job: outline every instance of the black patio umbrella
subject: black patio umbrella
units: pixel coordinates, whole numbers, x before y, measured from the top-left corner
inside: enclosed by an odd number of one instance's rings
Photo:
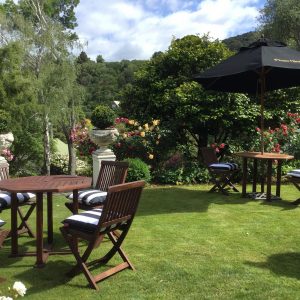
[[[292,87],[300,85],[300,52],[289,48],[284,43],[278,42],[273,42],[264,38],[262,38],[246,47],[242,47],[239,52],[204,72],[195,76],[194,80],[202,84],[205,89],[226,92],[234,92],[254,94],[260,94],[261,112],[261,152],[264,153],[263,129],[264,131],[264,97],[266,91],[272,91],[278,89]]]

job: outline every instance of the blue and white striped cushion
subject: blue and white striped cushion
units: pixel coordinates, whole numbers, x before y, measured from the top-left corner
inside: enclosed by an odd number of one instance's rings
[[[235,163],[215,163],[208,166],[211,168],[217,170],[236,170],[238,169],[238,165]]]
[[[11,207],[11,193],[6,191],[0,191],[0,211],[6,208]],[[35,194],[31,193],[17,193],[17,197],[18,203],[24,203],[31,199],[35,197]]]
[[[287,173],[287,175],[294,177],[300,177],[300,169],[296,169],[294,170],[293,170]]]
[[[6,222],[0,219],[0,227],[2,227]]]
[[[92,209],[94,210],[89,210],[69,217],[63,221],[61,222],[65,225],[67,225],[71,228],[86,232],[94,232],[96,229],[100,218],[102,213],[102,209]],[[109,229],[113,229],[117,227],[126,223],[126,221],[125,221],[118,224],[111,224],[113,225],[109,226]],[[103,228],[99,231],[104,231],[108,228],[106,227],[107,228]]]
[[[82,190],[78,192],[78,202],[87,205],[100,205],[104,203],[107,195],[107,192],[102,191],[95,189],[90,189],[88,190]],[[66,196],[66,197],[71,200],[73,199],[73,193],[70,194]]]

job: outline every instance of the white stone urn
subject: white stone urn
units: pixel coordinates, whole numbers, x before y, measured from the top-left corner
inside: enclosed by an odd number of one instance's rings
[[[4,149],[9,148],[14,140],[14,137],[12,132],[8,132],[10,133],[6,133],[0,134],[0,162],[6,161],[6,160],[1,154]]]
[[[118,130],[115,128],[100,129],[94,128],[96,129],[92,129],[89,134],[91,139],[100,149],[97,149],[103,154],[108,152],[111,153],[111,151],[108,147],[108,145],[112,143],[116,138],[119,134]]]
[[[89,132],[90,139],[100,148],[98,149],[92,153],[93,165],[93,187],[96,184],[99,173],[99,171],[101,167],[101,161],[104,160],[110,160],[115,161],[116,157],[111,149],[108,148],[108,145],[112,143],[116,138],[119,134],[118,130],[114,128],[110,128],[102,130],[101,129],[97,129],[95,128]]]

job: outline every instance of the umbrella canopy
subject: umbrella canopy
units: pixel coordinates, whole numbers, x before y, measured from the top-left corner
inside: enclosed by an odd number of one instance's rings
[[[284,88],[292,87],[300,85],[300,52],[289,48],[284,43],[278,42],[273,42],[264,38],[262,38],[246,47],[242,47],[238,53],[202,73],[195,76],[193,79],[202,84],[205,89],[227,92],[235,92],[255,94],[259,93],[261,101],[261,129],[263,135],[264,123],[263,109],[264,105],[264,92]],[[264,153],[264,144],[262,135],[261,140],[261,152]]]

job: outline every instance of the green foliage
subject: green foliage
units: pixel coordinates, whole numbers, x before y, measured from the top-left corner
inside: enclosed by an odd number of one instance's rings
[[[91,117],[91,121],[94,126],[99,129],[105,129],[112,126],[113,125],[116,118],[116,115],[113,109],[108,106],[104,105],[98,105],[93,111]]]
[[[247,46],[251,43],[258,39],[260,37],[259,32],[255,31],[250,31],[252,32],[249,32],[239,35],[225,39],[222,41],[231,51],[235,51],[236,52],[242,47]]]
[[[151,165],[156,165],[160,161],[164,159],[164,149],[166,145],[165,137],[167,134],[167,130],[161,130],[159,126],[159,120],[152,120],[151,122],[140,125],[137,121],[133,120],[129,120],[126,118],[116,118],[116,125],[119,131],[119,135],[113,143],[111,147],[116,156],[118,160],[122,160],[126,158],[139,158],[144,161]]]
[[[123,161],[127,161],[129,164],[128,172],[127,176],[126,181],[129,182],[140,180],[143,180],[147,182],[150,182],[151,178],[150,170],[148,165],[140,159],[138,158],[128,158]]]
[[[124,111],[135,118],[140,122],[145,122],[151,118],[160,119],[162,127],[171,130],[173,141],[180,143],[193,143],[197,149],[207,145],[210,135],[217,143],[224,142],[232,136],[236,136],[246,128],[253,126],[259,113],[259,107],[248,99],[244,94],[214,93],[204,90],[201,85],[193,81],[193,76],[218,63],[232,54],[223,43],[216,41],[211,41],[208,36],[189,35],[181,39],[174,39],[166,52],[156,53],[144,67],[135,73],[135,79],[132,85],[128,85],[123,92],[123,100],[121,104]],[[196,150],[195,157],[199,156]]]
[[[52,154],[51,165],[51,175],[58,175],[69,174],[69,157],[70,156],[57,153]],[[85,161],[77,159],[76,162],[76,174],[82,176],[91,176],[92,172],[91,165],[89,164]]]
[[[261,10],[260,21],[263,30],[266,36],[275,40],[279,40],[291,45],[300,50],[300,39],[299,35],[300,29],[300,2],[297,0],[267,0],[265,4],[263,9]]]
[[[7,111],[0,109],[0,134],[7,133],[11,130],[10,125],[11,119],[10,115]]]

